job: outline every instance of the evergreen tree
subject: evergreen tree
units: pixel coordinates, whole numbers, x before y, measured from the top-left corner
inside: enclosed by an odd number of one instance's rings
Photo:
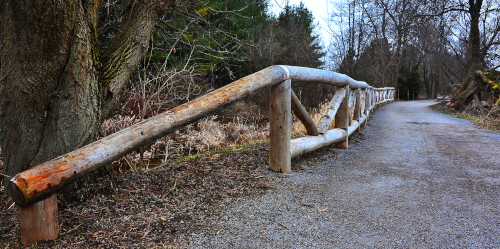
[[[324,63],[322,59],[325,54],[320,44],[320,40],[318,35],[315,31],[314,19],[312,13],[305,7],[302,2],[298,6],[286,5],[283,11],[276,17],[270,17],[265,27],[256,34],[255,39],[255,45],[250,52],[249,57],[253,72],[272,65],[287,65],[317,68],[323,67]],[[326,86],[313,84],[308,84],[294,83],[292,87],[297,94],[301,99],[304,105],[316,106],[322,102],[326,96],[333,89],[325,89]]]

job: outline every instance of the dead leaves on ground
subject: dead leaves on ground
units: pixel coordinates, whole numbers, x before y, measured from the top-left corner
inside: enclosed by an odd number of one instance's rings
[[[188,241],[192,231],[200,231],[207,227],[205,219],[217,214],[236,202],[239,198],[264,193],[271,185],[271,180],[267,173],[268,152],[266,144],[256,144],[249,147],[246,152],[230,153],[223,152],[201,157],[196,160],[168,164],[160,168],[144,172],[112,173],[100,178],[90,186],[71,192],[58,195],[61,232],[59,239],[53,242],[36,243],[38,248],[58,248],[79,247],[88,248],[111,247],[164,247],[173,246],[184,247],[184,243]],[[17,247],[20,242],[20,230],[18,220],[19,211],[17,207],[8,212],[3,212],[0,222],[1,246]]]

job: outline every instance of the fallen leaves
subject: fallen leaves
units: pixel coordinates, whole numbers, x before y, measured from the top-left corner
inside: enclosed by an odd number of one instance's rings
[[[266,169],[268,158],[267,144],[257,144],[246,147],[246,152],[205,154],[195,160],[172,163],[144,172],[135,172],[127,171],[101,177],[86,187],[68,193],[58,194],[61,232],[58,240],[54,242],[39,242],[37,248],[60,248],[83,247],[89,248],[108,247],[137,247],[146,248],[164,245],[182,248],[192,232],[211,228],[206,225],[207,216],[217,215],[234,202],[234,199],[257,194],[263,194],[273,183]],[[20,244],[19,236],[20,228],[17,222],[19,209],[16,207],[7,212],[2,212],[0,219],[0,228],[5,230],[2,239]],[[222,229],[216,229],[215,234],[222,233]]]

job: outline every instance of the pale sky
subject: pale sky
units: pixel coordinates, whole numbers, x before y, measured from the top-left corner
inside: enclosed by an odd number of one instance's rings
[[[307,9],[313,13],[314,17],[314,23],[319,23],[319,27],[317,28],[323,40],[324,46],[327,46],[329,41],[329,34],[325,29],[327,25],[325,21],[327,17],[328,7],[328,0],[302,0],[302,1]],[[280,10],[279,6],[284,7],[286,4],[286,0],[270,0],[270,6],[274,13],[278,13]],[[290,5],[300,5],[301,0],[293,0],[289,0]]]

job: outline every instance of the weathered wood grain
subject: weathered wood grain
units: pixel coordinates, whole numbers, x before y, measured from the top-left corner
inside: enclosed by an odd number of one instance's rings
[[[291,125],[291,81],[287,80],[270,88],[270,126],[269,159],[269,169],[276,172],[285,173],[291,173],[291,167],[290,145]]]
[[[22,236],[21,241],[23,245],[38,241],[45,241],[58,239],[59,231],[57,200],[57,194],[52,194],[51,196],[44,200],[35,203],[27,207],[22,207],[20,220],[21,222],[21,232]]]
[[[337,110],[335,118],[335,128],[339,128],[344,130],[347,132],[349,126],[350,120],[349,104],[350,96],[350,89],[347,85],[347,87],[345,87],[345,95],[342,101]],[[347,138],[343,141],[335,144],[335,148],[343,149],[347,149],[348,147],[348,136],[345,137]],[[337,91],[341,88],[337,87]]]
[[[291,140],[290,145],[291,157],[293,158],[315,150],[332,144],[341,142],[345,141],[347,135],[347,131],[343,129],[335,128],[337,129],[332,129],[327,131],[323,134],[316,136],[308,136]]]

